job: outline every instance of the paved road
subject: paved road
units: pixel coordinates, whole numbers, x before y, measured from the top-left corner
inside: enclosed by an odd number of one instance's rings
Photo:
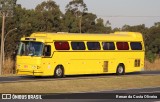
[[[54,81],[59,80],[65,80],[80,79],[93,78],[97,77],[101,78],[108,77],[113,77],[116,75],[114,74],[104,74],[102,75],[85,75],[67,76],[64,78],[56,79],[58,78],[48,77],[44,77],[38,78],[31,76],[14,76],[4,77],[0,77],[0,83],[12,82],[23,81],[41,81],[56,80]],[[160,76],[160,71],[146,71],[142,72],[139,72],[129,73],[124,76],[137,75],[155,75],[159,74]]]

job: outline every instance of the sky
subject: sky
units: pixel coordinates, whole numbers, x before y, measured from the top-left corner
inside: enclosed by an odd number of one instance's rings
[[[126,24],[129,25],[135,25],[144,24],[147,26],[145,27],[150,27],[154,25],[155,22],[160,22],[160,0],[84,0],[84,1],[86,4],[89,12],[96,14],[99,17],[97,18],[102,18],[104,19],[104,23],[109,20],[113,28],[117,27],[121,27]],[[28,9],[33,9],[39,4],[44,1],[48,1],[46,0],[17,0],[17,4],[21,4],[23,8],[24,7]],[[72,0],[54,0],[60,8],[63,13],[65,12],[65,6]]]

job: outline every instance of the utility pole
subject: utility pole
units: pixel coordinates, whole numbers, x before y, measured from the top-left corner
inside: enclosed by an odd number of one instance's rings
[[[2,75],[3,65],[4,59],[3,54],[4,56],[4,40],[5,26],[5,18],[11,16],[13,16],[13,10],[16,4],[16,1],[18,0],[0,0],[0,15],[2,18],[2,27],[1,42],[1,46],[0,61],[0,75]]]
[[[82,33],[82,15],[80,16],[79,27],[80,33]]]
[[[1,66],[0,70],[0,74],[2,74],[3,63],[3,59],[4,49],[4,38],[3,40],[4,36],[4,32],[5,26],[4,27],[5,23],[5,13],[2,13],[2,28],[1,41],[1,52],[0,56],[1,54],[0,63],[1,61],[0,66]]]

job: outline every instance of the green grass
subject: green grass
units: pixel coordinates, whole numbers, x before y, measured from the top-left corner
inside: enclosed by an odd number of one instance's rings
[[[0,83],[0,92],[3,93],[59,93],[78,92],[95,91],[114,90],[123,89],[138,88],[151,87],[155,87],[160,86],[160,75],[135,75],[131,76],[118,76],[108,77],[98,78],[82,79],[73,78],[70,80],[59,80],[51,79],[47,81],[38,81],[22,82],[4,83]]]

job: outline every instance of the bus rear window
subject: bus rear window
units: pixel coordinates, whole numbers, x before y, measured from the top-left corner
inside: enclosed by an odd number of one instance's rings
[[[132,50],[142,50],[142,46],[141,42],[131,42],[130,45]]]
[[[75,50],[85,50],[85,46],[84,42],[71,42],[72,49]]]
[[[69,50],[70,49],[69,44],[67,41],[58,41],[54,42],[54,43],[56,51],[57,50]]]
[[[98,42],[87,42],[88,50],[100,50],[101,48],[100,47],[100,43]]]
[[[129,50],[129,47],[128,42],[117,42],[116,45],[117,45],[117,49],[120,50]]]

